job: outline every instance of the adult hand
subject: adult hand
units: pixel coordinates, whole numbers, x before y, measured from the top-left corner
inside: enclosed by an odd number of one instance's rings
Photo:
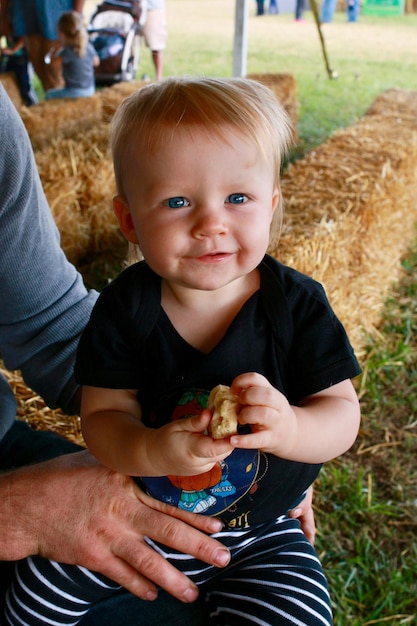
[[[309,542],[314,545],[315,541],[316,527],[315,522],[314,511],[312,506],[313,494],[313,488],[311,485],[306,493],[305,497],[297,507],[289,512],[289,517],[298,518],[301,524],[301,528]]]
[[[154,600],[157,594],[158,585],[183,602],[193,602],[199,594],[194,584],[143,541],[145,536],[219,567],[226,565],[230,558],[229,552],[220,543],[204,534],[218,532],[222,526],[220,521],[210,517],[194,515],[166,505],[144,494],[132,479],[116,473],[98,464],[88,451],[81,451],[42,463],[2,474],[0,478],[0,560],[17,560],[32,554],[39,554],[50,559],[72,564],[79,564],[91,570],[100,572],[143,599]]]

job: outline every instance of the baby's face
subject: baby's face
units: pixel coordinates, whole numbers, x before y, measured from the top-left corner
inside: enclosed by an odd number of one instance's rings
[[[278,192],[274,186],[274,170],[272,157],[268,163],[262,158],[256,145],[226,129],[221,138],[198,129],[176,128],[174,136],[167,132],[167,142],[161,142],[152,152],[139,142],[133,142],[124,163],[125,197],[118,208],[115,202],[116,214],[130,212],[128,221],[133,225],[125,235],[132,241],[138,243],[149,266],[167,281],[190,289],[215,290],[228,285],[255,269],[264,256],[268,245],[271,220],[278,201]]]

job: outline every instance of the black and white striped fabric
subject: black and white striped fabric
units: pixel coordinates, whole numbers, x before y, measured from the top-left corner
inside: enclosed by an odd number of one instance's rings
[[[241,531],[225,530],[215,536],[231,549],[232,557],[230,565],[222,570],[211,567],[189,556],[171,551],[148,540],[155,549],[198,584],[207,601],[207,609],[212,625],[247,626],[251,625],[274,626],[331,626],[332,618],[327,582],[318,557],[300,529],[298,521],[283,516],[271,523]],[[18,563],[15,581],[7,595],[5,612],[7,626],[74,625],[81,620],[92,604],[115,592],[119,587],[107,579],[82,568],[60,564],[36,557]]]
[[[9,625],[30,626],[71,624],[76,625],[88,611],[93,604],[115,592],[121,588],[108,579],[81,567],[62,564],[36,556],[17,562],[15,576],[12,585],[6,593],[5,606],[5,624]]]

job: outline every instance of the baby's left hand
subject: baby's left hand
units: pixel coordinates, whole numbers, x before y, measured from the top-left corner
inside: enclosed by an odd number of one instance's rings
[[[251,433],[242,435],[234,435],[230,438],[230,442],[235,448],[250,449],[258,449],[284,458],[288,456],[296,443],[297,435],[297,419],[294,411],[286,398],[280,391],[273,387],[263,375],[256,373],[246,373],[235,378],[231,386],[232,393],[238,395],[241,408],[239,415],[239,424],[251,426]]]

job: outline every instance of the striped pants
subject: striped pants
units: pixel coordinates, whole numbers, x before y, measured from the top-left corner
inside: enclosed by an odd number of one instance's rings
[[[174,552],[149,540],[154,548],[199,585],[201,594],[205,596],[210,623],[217,626],[251,625],[276,626],[331,626],[332,618],[327,583],[320,563],[314,550],[300,530],[298,521],[283,516],[273,522],[243,531],[223,531],[215,536],[232,551],[230,566],[221,570],[207,565],[189,556]],[[115,591],[118,587],[106,578],[79,567],[62,565],[36,556],[17,563],[14,581],[6,596],[5,624],[9,626],[76,625],[88,611],[91,605]],[[141,624],[139,615],[132,625]],[[155,601],[155,613],[159,604]]]

